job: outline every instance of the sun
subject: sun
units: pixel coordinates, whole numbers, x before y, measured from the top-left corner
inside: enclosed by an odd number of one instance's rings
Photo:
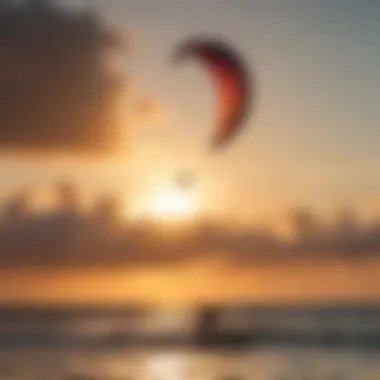
[[[196,213],[198,209],[197,203],[193,194],[187,191],[177,188],[169,188],[156,193],[153,197],[148,212],[153,218],[165,221],[174,220],[187,220],[192,218]]]

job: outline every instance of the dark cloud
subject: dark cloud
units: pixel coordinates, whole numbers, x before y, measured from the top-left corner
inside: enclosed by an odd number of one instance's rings
[[[54,152],[83,154],[108,152],[115,148],[119,139],[117,108],[118,97],[125,84],[122,76],[108,69],[107,57],[122,51],[125,47],[122,37],[107,27],[98,15],[89,11],[72,11],[66,10],[51,2],[40,0],[28,0],[15,2],[2,0],[0,4],[0,151],[9,151],[19,153],[47,153]]]
[[[288,221],[292,235],[285,237],[275,232],[275,228],[251,227],[243,228],[219,222],[200,220],[190,227],[181,232],[171,233],[150,222],[129,222],[121,216],[121,202],[111,194],[104,194],[97,199],[90,208],[83,207],[78,189],[69,183],[61,182],[55,188],[55,205],[48,211],[38,211],[33,208],[33,194],[27,189],[17,192],[2,205],[2,213],[0,219],[0,266],[63,265],[132,265],[175,263],[192,260],[217,253],[231,262],[244,263],[266,261],[280,261],[312,257],[322,258],[328,256],[338,257],[342,259],[360,259],[380,254],[380,220],[363,223],[351,209],[338,210],[334,217],[324,221],[309,209],[296,209],[289,212]]]
[[[6,221],[13,221],[18,220],[24,218],[29,215],[32,211],[32,207],[31,194],[29,189],[23,189],[14,193],[3,207],[2,212],[3,219]]]

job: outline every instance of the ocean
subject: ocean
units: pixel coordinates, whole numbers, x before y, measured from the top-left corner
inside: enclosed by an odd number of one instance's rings
[[[112,380],[133,379],[171,380],[188,379],[225,379],[230,378],[260,380],[304,380],[309,379],[340,380],[378,380],[380,376],[380,352],[355,350],[287,349],[266,348],[228,352],[165,350],[99,350],[95,352],[90,350],[68,350],[52,347],[43,350],[34,348],[22,349],[1,349],[0,354],[0,379],[29,380],[87,380],[108,379]]]
[[[164,338],[153,344],[141,338],[144,331],[153,334],[146,323],[148,318],[153,326],[156,316],[151,315],[142,322],[141,314],[122,311],[97,310],[89,312],[60,310],[48,311],[2,309],[0,313],[0,379],[19,380],[158,380],[205,380],[220,379],[285,380],[380,380],[380,345],[372,343],[378,339],[369,340],[370,344],[366,344],[366,339],[346,340],[351,343],[332,344],[330,340],[306,340],[293,344],[291,339],[272,339],[267,342],[263,338],[259,343],[222,347],[204,347],[183,343],[168,344]],[[344,318],[340,324],[360,337],[365,329],[353,329],[347,322],[350,313],[354,312],[356,325],[366,322],[360,320],[360,309],[335,311],[336,318]],[[301,313],[311,319],[315,312],[298,308],[291,318],[287,309],[287,319],[293,320]],[[159,333],[163,336],[170,336],[172,332],[168,323]],[[372,338],[377,336],[372,323]],[[306,337],[307,333],[304,322],[302,332]],[[184,330],[189,337],[193,334],[189,330]],[[372,322],[376,319],[380,328],[380,320],[372,317]],[[316,326],[314,321],[308,326]],[[323,325],[318,332],[323,332]],[[282,314],[277,310],[276,315]],[[280,331],[277,327],[276,334]]]

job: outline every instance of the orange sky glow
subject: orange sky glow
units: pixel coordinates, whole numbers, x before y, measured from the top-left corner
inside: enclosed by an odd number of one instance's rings
[[[318,303],[331,302],[357,302],[376,301],[380,296],[380,288],[378,279],[380,275],[380,258],[362,262],[343,262],[339,260],[307,260],[294,263],[259,265],[248,267],[231,266],[215,258],[206,262],[199,261],[187,266],[175,266],[163,268],[147,267],[133,270],[120,267],[91,269],[67,268],[23,270],[1,270],[0,302],[16,304],[90,304],[126,304],[131,303],[151,304],[161,306],[190,306],[202,302],[291,302],[314,302]]]

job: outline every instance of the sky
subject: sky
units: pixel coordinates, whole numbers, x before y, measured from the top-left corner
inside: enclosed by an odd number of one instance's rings
[[[12,101],[20,102],[20,95],[3,97],[0,118],[18,127],[0,127],[0,198],[16,197],[20,189],[33,190],[43,205],[49,197],[49,187],[58,180],[73,182],[89,205],[103,193],[116,195],[125,218],[133,211],[137,212],[159,192],[173,183],[179,172],[190,171],[195,177],[194,191],[208,214],[218,214],[220,220],[278,221],[282,214],[299,207],[307,209],[303,220],[310,227],[305,234],[298,227],[293,251],[314,252],[321,267],[311,279],[309,275],[315,263],[292,264],[268,262],[255,269],[238,268],[228,262],[228,255],[214,255],[219,246],[205,245],[214,254],[195,263],[189,262],[175,273],[170,269],[122,270],[116,275],[108,268],[101,272],[73,275],[70,269],[45,269],[41,272],[29,266],[33,259],[60,262],[53,236],[75,245],[70,255],[60,253],[66,259],[80,262],[90,251],[89,236],[98,233],[100,225],[88,223],[87,214],[66,208],[30,218],[24,209],[24,197],[8,202],[8,213],[0,227],[0,245],[5,253],[1,258],[2,281],[14,290],[0,295],[0,300],[22,300],[71,299],[64,284],[81,284],[78,300],[93,299],[91,284],[96,282],[102,299],[120,300],[124,298],[175,299],[198,299],[205,297],[228,298],[220,284],[230,275],[230,297],[306,298],[321,297],[378,297],[380,293],[376,280],[380,271],[376,257],[371,264],[352,262],[342,264],[336,256],[329,258],[326,253],[372,253],[379,245],[379,209],[380,177],[376,171],[380,155],[377,145],[380,121],[376,103],[380,89],[379,2],[372,0],[354,1],[254,0],[182,0],[127,0],[69,0],[63,2],[65,9],[77,12],[84,7],[98,13],[100,22],[123,33],[127,39],[120,41],[97,23],[87,23],[85,18],[51,34],[61,42],[49,57],[53,71],[44,71],[43,81],[36,82],[39,52],[32,53],[33,60],[18,60],[10,66],[22,73],[23,83],[28,83],[26,98],[36,102],[29,112],[12,113]],[[215,115],[215,91],[205,71],[194,62],[174,66],[170,59],[173,51],[184,39],[200,35],[223,37],[237,48],[257,77],[257,109],[244,130],[225,152],[209,157],[207,151]],[[279,254],[289,251],[289,247],[279,237],[252,228],[223,240],[231,232],[222,228],[218,235],[239,258],[247,254],[243,248],[248,244]],[[361,216],[372,216],[371,224],[357,228],[358,217],[343,217],[339,226],[321,223],[308,210],[329,216],[342,207],[352,208]],[[99,256],[105,250],[117,264],[120,259],[121,232],[114,226],[99,237]],[[116,75],[104,75],[94,57],[104,46],[122,50]],[[114,123],[116,96],[119,89],[125,97],[120,104],[121,124]],[[202,278],[213,276],[216,292],[204,292]],[[25,45],[4,45],[7,53],[24,54]],[[103,155],[121,142],[127,144],[116,157]],[[137,247],[146,253],[149,263],[165,244],[156,251],[149,247]],[[156,289],[173,289],[174,282],[185,292],[177,296]],[[42,89],[60,88],[57,97],[44,97]],[[61,61],[77,67],[69,77],[60,65]],[[134,262],[136,253],[129,248],[125,262]],[[27,290],[19,284],[29,280],[36,285]],[[108,226],[109,216],[101,216],[100,226]],[[0,71],[8,62],[0,52]],[[8,147],[16,142],[18,151],[9,154]],[[12,257],[21,269],[8,268]],[[39,25],[51,26],[49,19],[42,18]],[[122,139],[116,137],[117,128],[121,128]],[[61,149],[67,154],[50,155]],[[88,263],[99,261],[95,254]],[[50,120],[55,120],[56,128],[52,130]],[[48,283],[52,292],[44,292]],[[18,110],[27,103],[17,103]]]
[[[304,204],[324,209],[347,204],[357,206],[377,201],[379,182],[376,169],[378,132],[377,93],[379,88],[378,63],[380,52],[377,41],[380,7],[376,1],[365,0],[359,6],[356,2],[332,1],[307,2],[292,0],[283,1],[231,1],[184,2],[163,0],[153,3],[146,1],[87,1],[67,1],[69,6],[78,7],[85,5],[98,11],[109,24],[124,31],[130,36],[133,53],[125,58],[125,70],[137,93],[154,97],[163,107],[165,116],[145,124],[133,122],[125,126],[128,137],[128,157],[118,161],[102,159],[96,164],[92,161],[78,164],[78,160],[39,160],[26,162],[5,157],[1,163],[3,175],[1,186],[6,192],[18,185],[43,186],[61,175],[80,182],[84,191],[95,192],[105,184],[119,191],[123,191],[136,202],[139,196],[158,182],[170,182],[179,171],[190,170],[194,173],[201,192],[219,207],[235,214],[259,218],[293,205]],[[258,87],[257,111],[245,130],[227,151],[211,159],[205,156],[214,116],[214,90],[205,72],[194,63],[175,67],[169,62],[173,49],[185,38],[202,34],[221,36],[230,41],[240,51],[257,75]]]
[[[379,117],[377,110],[377,96],[380,86],[379,67],[380,49],[378,44],[380,7],[378,2],[367,0],[359,3],[352,1],[222,1],[193,2],[160,0],[154,3],[146,1],[94,1],[85,2],[100,11],[111,21],[130,32],[136,46],[136,53],[128,64],[128,69],[143,89],[159,99],[172,117],[148,128],[131,128],[131,156],[135,152],[136,159],[126,165],[145,169],[149,178],[153,165],[162,165],[162,170],[169,179],[173,173],[189,167],[198,175],[200,185],[217,197],[220,203],[234,211],[242,213],[252,210],[250,216],[276,212],[279,207],[284,208],[299,203],[324,208],[345,204],[360,206],[370,200],[376,201],[380,183],[377,174],[377,162],[380,153],[377,148]],[[245,130],[227,152],[211,159],[204,158],[214,116],[212,84],[199,66],[190,64],[175,67],[169,63],[173,49],[185,38],[202,34],[221,36],[233,43],[257,75],[258,87],[257,111]],[[146,180],[142,171],[130,177],[132,182]],[[170,156],[177,153],[178,157],[174,163]],[[240,207],[243,200],[247,207]],[[81,2],[71,1],[75,6]]]

